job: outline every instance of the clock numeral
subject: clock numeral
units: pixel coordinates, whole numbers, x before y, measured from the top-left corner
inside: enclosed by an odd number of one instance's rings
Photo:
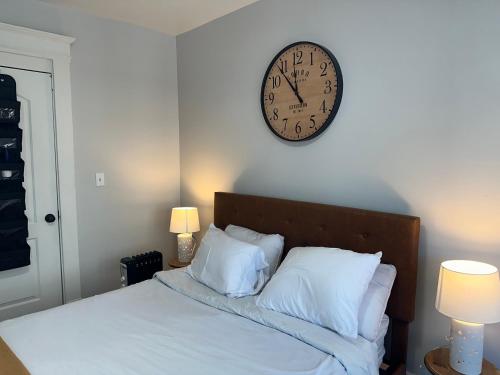
[[[326,62],[322,62],[320,66],[321,70],[322,70],[321,77],[326,76],[327,74],[327,70],[328,64]]]
[[[320,110],[324,113],[326,113],[327,108],[326,107],[326,100],[323,100],[322,104],[320,108]]]
[[[282,120],[284,124],[283,131],[284,133],[286,130],[288,120],[288,118],[283,118]]]
[[[273,111],[273,118],[274,120],[278,120],[279,119],[278,108],[274,108]]]
[[[311,52],[310,55],[310,65],[313,66],[314,65],[313,62],[313,52]]]
[[[295,126],[295,131],[298,135],[299,134],[302,132],[302,127],[300,126],[300,122],[299,120]]]
[[[293,55],[294,59],[294,65],[298,65],[302,64],[303,60],[302,61],[303,55],[303,51],[297,51],[296,53],[295,51]]]
[[[269,100],[271,105],[272,104],[274,103],[275,95],[275,94],[271,92],[272,93],[269,93],[267,98],[265,99],[268,100]]]
[[[326,94],[328,94],[332,92],[332,84],[331,80],[326,80],[325,84],[326,86],[324,92]]]
[[[311,129],[316,128],[316,123],[314,119],[314,117],[317,115],[311,115],[310,118],[311,125],[308,127]]]
[[[273,89],[280,87],[281,83],[281,76],[277,75],[277,76],[270,77],[268,78],[272,80]]]
[[[288,61],[286,60],[280,60],[281,70],[282,71],[285,73],[287,73],[288,69]]]

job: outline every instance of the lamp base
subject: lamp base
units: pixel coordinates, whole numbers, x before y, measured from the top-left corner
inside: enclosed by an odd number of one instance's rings
[[[179,262],[185,263],[189,263],[193,257],[194,249],[194,240],[191,233],[182,233],[177,235],[178,247],[178,258]]]
[[[470,323],[453,319],[452,318],[451,325],[450,364],[451,367],[458,372],[467,375],[476,375],[480,374],[482,369],[483,353],[484,325],[482,324]]]

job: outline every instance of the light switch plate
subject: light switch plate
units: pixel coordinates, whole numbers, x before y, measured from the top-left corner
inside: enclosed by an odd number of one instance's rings
[[[104,173],[96,173],[95,178],[96,187],[101,187],[105,186],[105,177]]]

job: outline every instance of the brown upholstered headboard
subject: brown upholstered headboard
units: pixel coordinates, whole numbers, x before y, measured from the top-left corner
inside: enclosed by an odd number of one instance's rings
[[[386,312],[392,319],[392,329],[390,350],[391,354],[391,365],[398,365],[406,363],[408,325],[414,318],[416,287],[417,259],[420,223],[420,219],[415,217],[321,204],[293,201],[273,198],[215,192],[214,222],[216,226],[223,229],[230,224],[242,226],[264,233],[279,233],[285,237],[284,257],[291,248],[299,246],[317,246],[334,247],[367,253],[383,252],[382,262],[396,265],[397,275]],[[402,370],[394,368],[392,372]]]

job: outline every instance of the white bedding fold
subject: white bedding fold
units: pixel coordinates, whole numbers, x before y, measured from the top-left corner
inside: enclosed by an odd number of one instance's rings
[[[169,271],[164,271],[156,274],[155,277],[167,286],[184,295],[215,308],[241,316],[294,337],[322,351],[335,357],[344,367],[349,375],[378,375],[378,360],[376,344],[359,336],[355,339],[345,338],[332,331],[308,322],[257,306],[255,302],[256,297],[252,296],[238,299],[229,298],[221,295],[209,288],[193,280],[184,269]]]

